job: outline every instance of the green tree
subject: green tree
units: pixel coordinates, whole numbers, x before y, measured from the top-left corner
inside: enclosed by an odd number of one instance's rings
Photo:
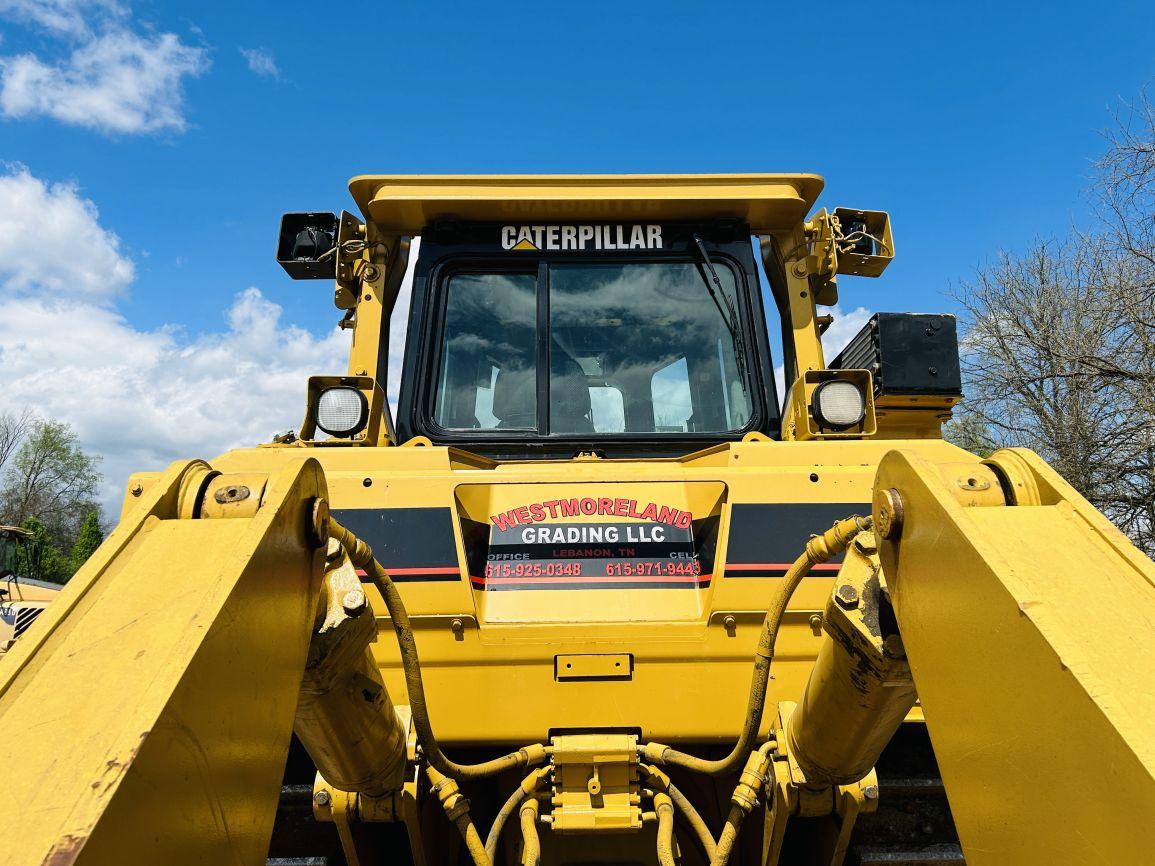
[[[16,574],[22,577],[27,577],[59,583],[66,583],[73,572],[71,560],[55,543],[44,524],[34,517],[29,517],[20,525],[32,533],[32,538],[25,542],[18,548]]]
[[[71,562],[73,571],[78,570],[98,548],[103,540],[103,533],[96,510],[91,511],[81,527],[72,548],[71,555]]]
[[[97,509],[96,494],[101,477],[98,470],[99,458],[88,454],[81,447],[76,434],[68,424],[32,418],[19,430],[19,446],[9,446],[10,455],[0,479],[0,522],[15,526],[30,517],[36,518],[45,528],[53,544],[58,550],[70,551],[86,515]]]

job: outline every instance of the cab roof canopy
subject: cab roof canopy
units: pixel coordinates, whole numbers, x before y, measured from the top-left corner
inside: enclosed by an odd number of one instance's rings
[[[438,219],[503,222],[597,222],[735,219],[747,221],[755,233],[791,228],[806,216],[824,185],[821,177],[811,174],[724,174],[720,175],[362,175],[350,180],[350,192],[365,216],[387,234],[414,235]]]

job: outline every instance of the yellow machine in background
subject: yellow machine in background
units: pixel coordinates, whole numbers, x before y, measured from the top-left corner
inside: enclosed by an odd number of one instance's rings
[[[823,183],[814,175],[355,178],[350,188],[362,214],[290,213],[283,219],[277,257],[293,278],[331,280],[353,342],[347,373],[311,378],[302,430],[266,445],[131,478],[119,526],[0,664],[0,730],[38,734],[3,753],[9,816],[4,864],[467,864],[1016,864],[1155,863],[1146,831],[1155,815],[1155,566],[1032,452],[1004,449],[983,460],[941,440],[941,428],[961,394],[953,317],[881,313],[832,361],[820,346],[840,274],[878,277],[895,254],[889,219],[882,211],[812,210]],[[388,320],[407,273],[413,284],[399,404],[387,405]],[[786,392],[778,395],[763,303],[763,281],[781,319]]]
[[[38,579],[39,549],[32,532],[21,527],[0,525],[0,657],[4,654],[31,625],[60,591],[60,585]],[[23,559],[17,554],[24,550]]]

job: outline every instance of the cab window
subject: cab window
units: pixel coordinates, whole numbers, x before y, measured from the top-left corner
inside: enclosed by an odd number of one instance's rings
[[[435,423],[448,430],[536,429],[537,405],[536,376],[537,337],[536,274],[460,273],[449,277],[435,410]]]
[[[435,413],[435,423],[447,430],[512,430],[559,436],[712,434],[740,431],[751,419],[749,388],[736,346],[742,325],[735,275],[722,261],[714,262],[725,298],[708,291],[705,274],[696,262],[549,263],[536,274],[460,273],[448,277]],[[545,407],[537,405],[542,385],[549,397]],[[538,320],[546,324],[547,334],[538,334]],[[546,351],[537,350],[544,337]]]

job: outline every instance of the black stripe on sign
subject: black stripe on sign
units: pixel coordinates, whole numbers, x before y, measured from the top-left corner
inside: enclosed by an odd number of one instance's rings
[[[869,503],[854,502],[850,503],[782,503],[732,504],[726,561],[726,577],[754,577],[781,576],[803,551],[811,535],[825,531],[838,520],[854,515],[868,516],[872,511]],[[808,576],[833,576],[834,570],[817,568]],[[842,562],[840,555],[831,560],[831,564]]]
[[[678,583],[661,581],[643,583],[624,578],[620,582],[608,583],[597,583],[583,582],[579,579],[573,582],[555,583],[536,583],[532,581],[521,582],[514,584],[500,584],[490,581],[483,583],[475,580],[474,585],[487,591],[563,590],[584,590],[659,589],[704,589],[709,587],[709,577],[699,582],[688,582]]]
[[[453,530],[453,517],[451,508],[430,507],[426,508],[343,509],[333,510],[333,517],[371,546],[375,556],[395,582],[418,582],[461,581],[461,576]]]

